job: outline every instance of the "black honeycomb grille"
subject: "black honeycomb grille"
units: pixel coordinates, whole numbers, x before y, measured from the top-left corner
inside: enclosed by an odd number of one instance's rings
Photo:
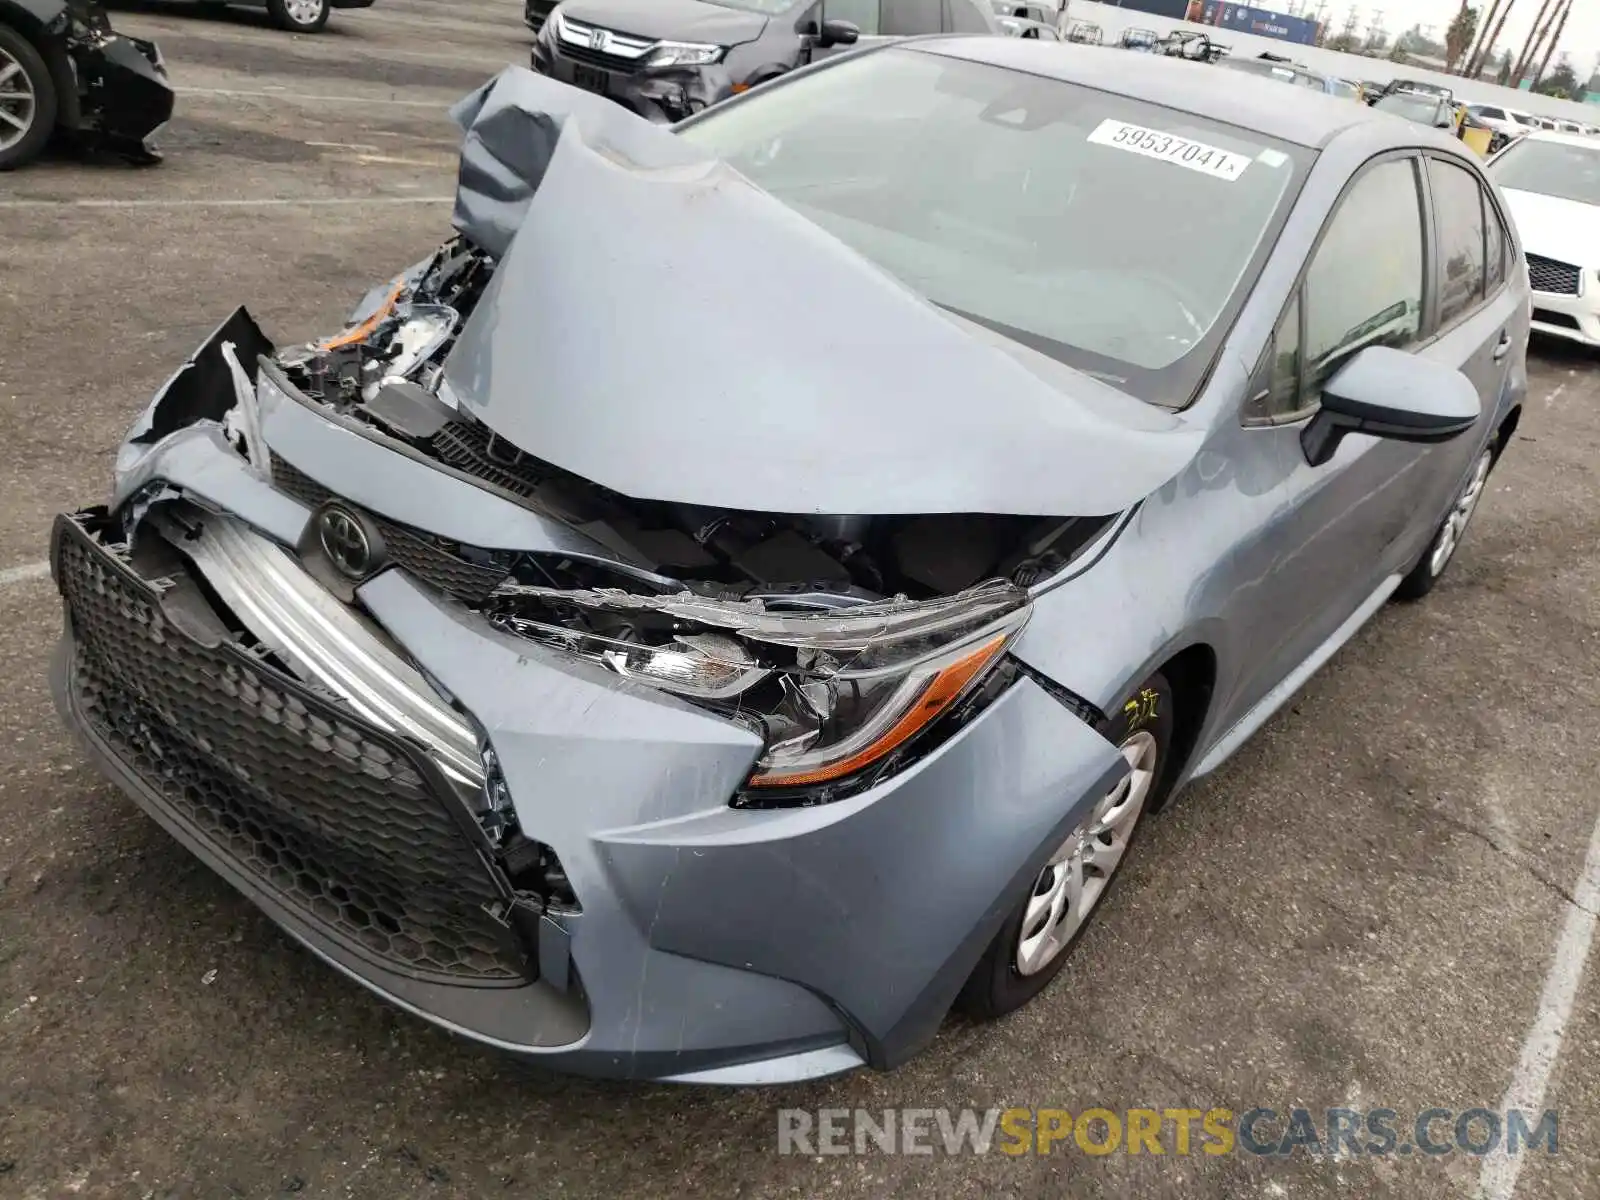
[[[1575,295],[1579,293],[1580,267],[1532,253],[1526,255],[1531,287],[1535,291],[1547,293]]]
[[[479,604],[511,576],[508,554],[460,545],[368,512],[382,537],[391,560],[415,578],[466,603]],[[275,454],[271,462],[273,485],[314,509],[333,500],[346,501]]]
[[[543,480],[534,460],[504,440],[496,437],[479,423],[458,420],[445,425],[431,440],[431,449],[441,462],[455,469],[524,499],[535,498]]]
[[[154,591],[70,518],[59,519],[55,539],[55,567],[77,647],[70,680],[75,710],[106,748],[158,795],[168,813],[220,856],[230,860],[333,939],[388,968],[417,978],[484,985],[519,983],[526,978],[523,955],[507,928],[489,911],[502,897],[488,869],[416,758],[406,747],[229,642],[212,649],[192,639],[169,622]]]

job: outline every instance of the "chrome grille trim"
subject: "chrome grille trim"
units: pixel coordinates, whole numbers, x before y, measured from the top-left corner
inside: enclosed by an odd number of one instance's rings
[[[280,656],[295,674],[343,698],[357,713],[383,731],[420,742],[446,775],[473,788],[482,787],[484,772],[474,729],[433,691],[420,672],[387,645],[284,550],[234,518],[207,514],[202,518],[199,536],[172,538],[232,612],[258,640]]]

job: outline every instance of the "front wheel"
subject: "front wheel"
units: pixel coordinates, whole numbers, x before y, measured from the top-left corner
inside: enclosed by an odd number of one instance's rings
[[[1119,749],[1130,770],[1118,784],[1094,803],[1083,820],[1055,849],[979,961],[956,1002],[958,1008],[975,1016],[991,1018],[1004,1015],[1028,1003],[1059,973],[1109,889],[1146,812],[1159,797],[1175,728],[1174,695],[1165,677],[1158,672],[1145,681],[1100,732]]]
[[[17,30],[0,23],[0,172],[17,168],[37,157],[49,139],[56,123],[58,104],[56,88],[47,64],[35,46]]]
[[[291,32],[308,33],[320,31],[328,22],[331,10],[331,0],[268,0],[268,10],[273,21],[280,27]]]
[[[1487,488],[1487,482],[1495,461],[1495,446],[1492,441],[1479,456],[1468,479],[1424,553],[1396,590],[1395,595],[1400,600],[1416,600],[1428,595],[1451,562],[1472,517]]]

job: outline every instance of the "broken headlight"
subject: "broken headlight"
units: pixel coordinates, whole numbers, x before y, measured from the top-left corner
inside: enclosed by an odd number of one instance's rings
[[[648,597],[606,588],[581,591],[510,585],[490,605],[488,616],[499,626],[595,663],[614,673],[714,707],[759,732],[765,747],[746,785],[752,789],[806,788],[832,784],[884,764],[979,687],[1023,628],[1031,611],[1027,590],[1008,583],[993,582],[929,601],[892,600],[823,611],[785,611],[758,600],[721,600],[684,593]]]

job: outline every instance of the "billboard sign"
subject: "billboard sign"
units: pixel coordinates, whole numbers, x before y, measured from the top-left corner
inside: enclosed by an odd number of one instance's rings
[[[1245,33],[1308,45],[1316,43],[1317,23],[1313,18],[1295,16],[1264,9],[1222,2],[1222,0],[1191,0],[1187,12],[1187,20]]]

